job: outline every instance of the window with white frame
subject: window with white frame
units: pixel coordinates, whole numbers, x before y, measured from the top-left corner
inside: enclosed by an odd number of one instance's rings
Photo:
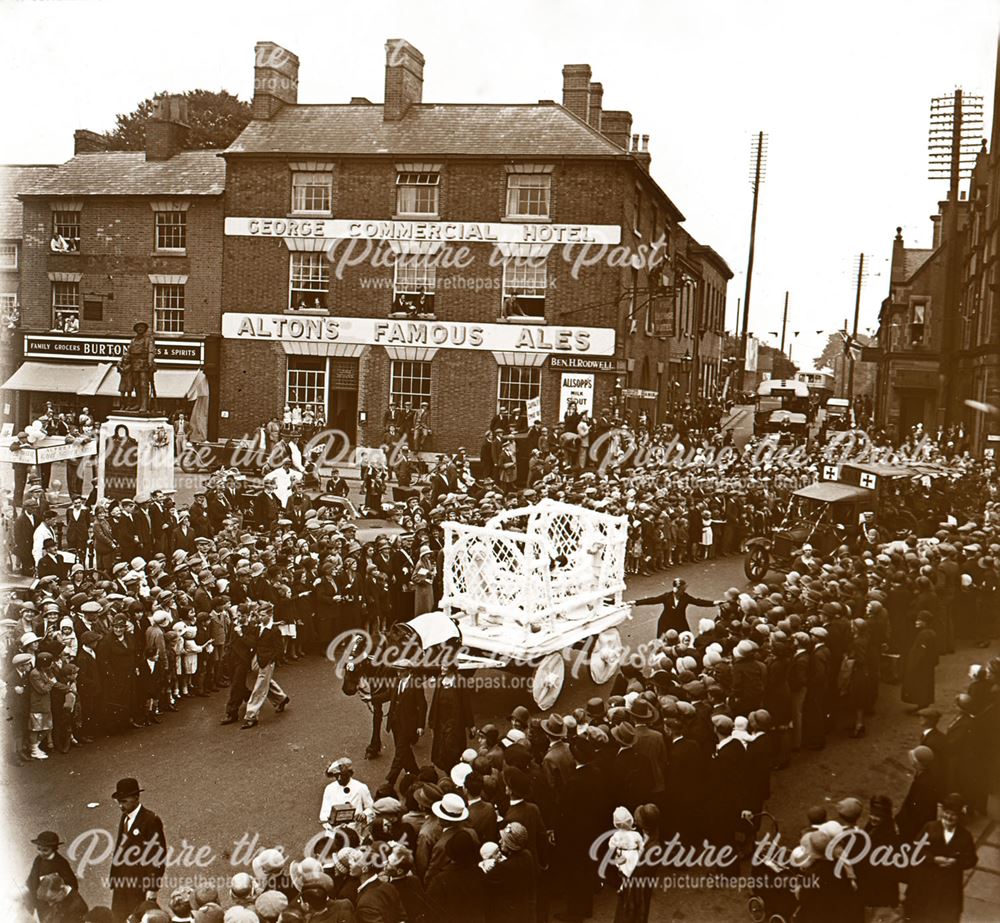
[[[79,329],[80,311],[80,291],[78,282],[52,282],[52,306],[53,328],[69,332],[74,332]]]
[[[81,235],[80,230],[80,211],[54,211],[53,216],[53,229],[52,238],[57,244],[53,249],[65,252],[79,252]]]
[[[526,412],[526,402],[530,399],[541,396],[541,369],[537,367],[511,366],[500,366],[498,380],[497,414],[507,413],[515,415],[521,412]]]
[[[17,308],[17,295],[14,293],[0,293],[0,312],[6,314]]]
[[[434,314],[434,296],[436,285],[436,266],[430,264],[426,255],[413,254],[400,256],[396,259],[394,267],[394,282],[393,313],[403,313],[413,315]]]
[[[154,332],[162,334],[184,333],[185,289],[184,284],[153,284]]]
[[[396,181],[397,186],[396,211],[398,215],[437,216],[439,206],[439,188],[440,174],[433,172],[399,172]]]
[[[326,309],[328,305],[329,271],[325,253],[310,251],[301,252],[297,251],[290,253],[290,289],[289,306],[298,309]]]
[[[290,408],[309,409],[314,415],[321,414],[325,420],[326,414],[327,386],[327,361],[324,357],[288,355],[287,360],[286,391],[286,403]]]
[[[507,205],[507,218],[548,218],[550,210],[551,176],[547,174],[508,174]]]
[[[330,214],[332,209],[332,186],[333,178],[330,172],[297,171],[292,173],[292,211],[301,214]]]
[[[186,250],[187,212],[179,211],[155,211],[155,250],[160,251],[169,251],[178,252]]]
[[[391,364],[389,406],[400,407],[408,403],[415,409],[422,403],[431,404],[431,361],[392,360]]]
[[[16,270],[18,267],[18,248],[16,242],[4,242],[0,244],[0,269],[7,270]]]
[[[505,319],[528,318],[545,320],[545,299],[548,282],[546,260],[541,257],[514,257],[504,262],[502,312],[501,317]]]

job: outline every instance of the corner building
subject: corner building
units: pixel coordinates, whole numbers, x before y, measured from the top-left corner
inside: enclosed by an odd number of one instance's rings
[[[299,105],[297,99],[299,61],[295,55],[271,43],[257,44],[252,122],[223,155],[227,166],[223,276],[221,435],[242,435],[290,406],[316,413],[358,445],[379,445],[389,405],[429,404],[430,450],[447,451],[465,444],[474,455],[494,416],[540,398],[542,422],[554,425],[571,397],[595,414],[619,401],[626,412],[666,412],[666,378],[686,352],[688,394],[709,394],[717,386],[728,266],[709,248],[702,248],[679,227],[684,216],[649,176],[648,139],[632,136],[630,113],[601,111],[602,91],[585,64],[565,66],[562,105],[546,99],[532,105],[435,105],[422,102],[424,57],[401,39],[386,44],[385,102],[379,106],[360,96],[338,105]],[[698,289],[710,263],[711,284]]]

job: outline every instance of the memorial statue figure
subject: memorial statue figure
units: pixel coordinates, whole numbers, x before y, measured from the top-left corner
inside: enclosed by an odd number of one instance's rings
[[[126,348],[125,354],[119,365],[121,379],[119,389],[122,399],[131,398],[134,393],[137,403],[122,407],[128,410],[137,410],[144,413],[149,411],[150,394],[154,387],[155,359],[155,343],[147,323],[139,322],[133,326],[135,335]]]

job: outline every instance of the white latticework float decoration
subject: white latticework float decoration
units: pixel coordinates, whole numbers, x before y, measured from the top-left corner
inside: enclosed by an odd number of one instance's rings
[[[586,642],[591,676],[598,683],[606,682],[616,670],[623,651],[617,625],[631,616],[631,609],[623,600],[627,519],[546,499],[536,505],[503,511],[482,527],[456,523],[445,523],[443,615],[454,619],[461,629],[463,646],[494,658],[477,661],[480,666],[504,664],[516,659],[536,662],[534,698],[541,708],[549,708],[561,689],[564,669],[563,656],[570,647]]]

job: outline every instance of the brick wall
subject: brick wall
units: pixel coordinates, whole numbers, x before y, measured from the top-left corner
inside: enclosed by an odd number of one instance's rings
[[[683,235],[652,183],[623,162],[558,162],[553,173],[550,223],[621,225],[625,246],[648,245],[670,224],[671,249],[683,245]],[[431,422],[436,450],[464,445],[473,452],[496,410],[498,368],[490,352],[439,350],[433,360]],[[609,266],[607,255],[597,264],[573,269],[580,250],[556,248],[549,256],[546,322],[551,325],[613,327],[621,338],[623,316],[630,310],[629,299],[620,297],[631,284],[631,274],[620,259]],[[282,408],[285,391],[285,358],[279,347],[228,341],[223,342],[222,408],[232,415],[222,430],[241,433]],[[280,238],[227,237],[224,246],[223,311],[282,312],[288,304],[290,252]],[[391,305],[393,270],[387,245],[341,241],[331,251],[329,302],[331,313],[344,316],[387,316]],[[462,255],[462,267],[438,262],[434,310],[438,321],[495,322],[500,314],[503,271],[489,244],[469,243]],[[505,214],[507,174],[502,161],[445,161],[441,174],[438,211],[443,221],[500,222]],[[243,217],[275,217],[290,214],[291,174],[286,160],[234,156],[229,160],[225,214]],[[395,215],[396,157],[384,160],[337,160],[333,178],[333,218],[387,220]],[[390,359],[382,348],[367,348],[360,362],[359,408],[367,412],[368,422],[359,433],[359,441],[369,445],[380,440],[389,390]],[[637,331],[618,352],[652,364],[654,388],[657,361],[669,358],[670,342],[645,335],[643,314],[639,314]],[[542,371],[543,420],[554,424],[558,413],[560,372]],[[595,411],[607,406],[616,376],[596,375]],[[636,176],[644,191],[641,238],[632,236]],[[644,291],[650,284],[644,267],[638,284]],[[382,265],[372,266],[372,257],[380,253]],[[655,227],[652,204],[657,202]]]
[[[185,334],[202,336],[219,332],[222,276],[223,205],[221,196],[193,198],[187,214],[187,250],[185,256],[154,255],[154,213],[147,197],[124,197],[86,197],[80,216],[80,252],[75,254],[51,253],[50,244],[52,225],[52,200],[32,197],[25,200],[23,258],[21,281],[22,326],[28,330],[47,331],[52,325],[52,290],[48,272],[80,272],[81,304],[84,292],[113,293],[113,300],[105,299],[102,321],[81,320],[80,333],[94,336],[132,334],[132,325],[141,320],[153,324],[153,287],[148,274],[187,275],[185,294]]]

